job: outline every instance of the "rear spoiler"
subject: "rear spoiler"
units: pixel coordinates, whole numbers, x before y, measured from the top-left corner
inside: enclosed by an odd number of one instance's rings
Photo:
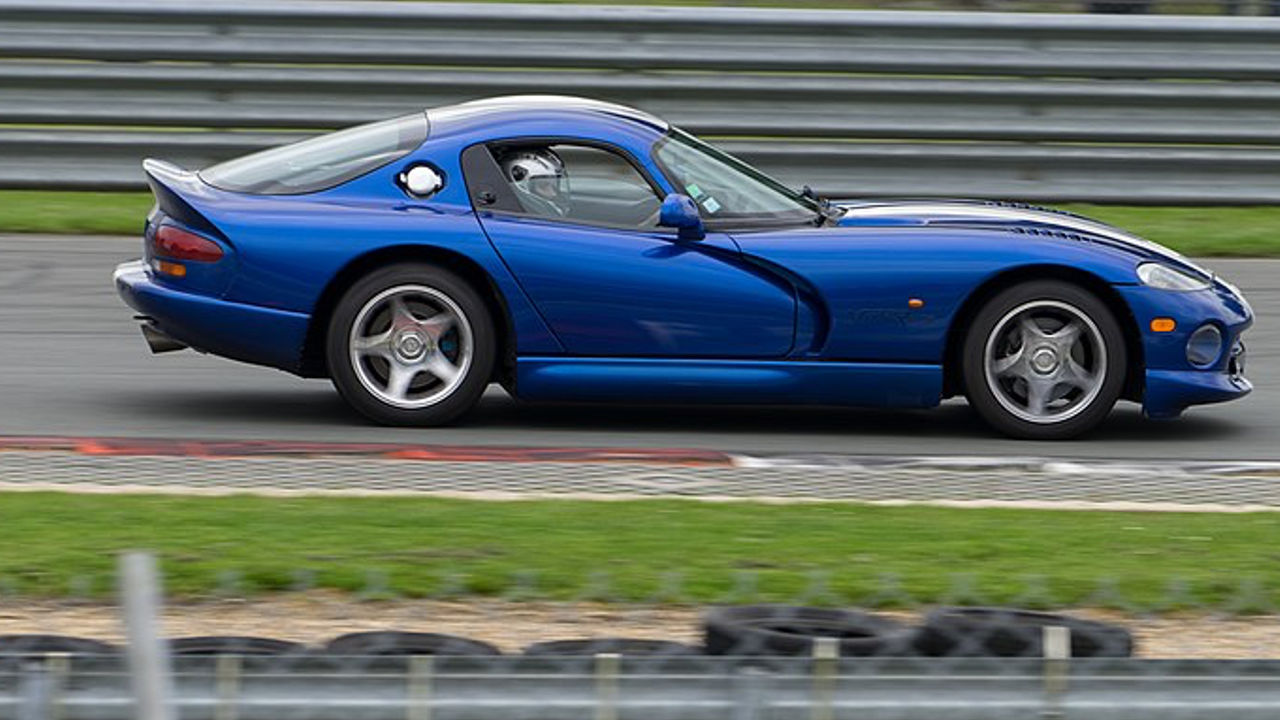
[[[215,199],[212,189],[201,180],[196,173],[169,162],[148,158],[143,161],[143,168],[147,182],[156,200],[158,208],[166,215],[195,230],[203,231],[219,237],[224,236],[207,217],[201,208],[207,208]]]

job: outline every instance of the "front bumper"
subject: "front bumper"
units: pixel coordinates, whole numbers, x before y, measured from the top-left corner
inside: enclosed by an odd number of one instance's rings
[[[158,283],[143,260],[119,264],[112,277],[119,295],[131,308],[148,317],[160,331],[195,349],[250,363],[274,367],[296,373],[300,371],[302,352],[310,319],[308,315],[234,302],[180,290]]]
[[[1222,402],[1240,398],[1252,391],[1252,383],[1242,376],[1206,371],[1188,371],[1146,370],[1146,390],[1143,403],[1144,411],[1149,417],[1160,419],[1176,418],[1189,406]]]
[[[1210,290],[1183,293],[1166,291],[1142,286],[1117,287],[1128,303],[1141,332],[1145,367],[1145,382],[1142,399],[1144,412],[1151,418],[1173,418],[1192,405],[1222,402],[1240,398],[1252,391],[1252,385],[1244,375],[1245,353],[1242,335],[1253,323],[1252,309],[1237,290],[1219,281]],[[1192,333],[1206,323],[1213,323],[1222,332],[1224,349],[1217,361],[1207,368],[1197,369],[1186,359],[1186,343]],[[1172,318],[1178,326],[1174,332],[1157,333],[1150,330],[1151,321],[1156,318]]]

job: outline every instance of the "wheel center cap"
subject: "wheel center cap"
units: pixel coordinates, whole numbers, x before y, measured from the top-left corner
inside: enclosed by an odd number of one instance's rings
[[[409,361],[420,359],[430,348],[429,342],[425,337],[414,331],[406,331],[401,333],[396,337],[395,344],[396,353],[403,359]]]
[[[1044,374],[1050,374],[1056,370],[1059,364],[1059,360],[1057,354],[1053,349],[1046,347],[1040,347],[1032,354],[1031,361],[1031,366],[1037,373]]]

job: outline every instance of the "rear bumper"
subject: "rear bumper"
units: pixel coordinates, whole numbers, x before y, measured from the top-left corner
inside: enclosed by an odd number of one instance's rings
[[[273,367],[296,373],[300,372],[302,352],[310,319],[309,315],[233,302],[177,290],[157,283],[145,263],[136,261],[118,265],[112,277],[119,296],[133,309],[150,318],[159,330],[177,340],[199,350],[245,362]]]

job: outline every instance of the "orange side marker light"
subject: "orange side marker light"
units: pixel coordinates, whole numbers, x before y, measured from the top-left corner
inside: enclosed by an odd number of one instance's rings
[[[1162,333],[1172,332],[1176,327],[1176,322],[1171,318],[1154,318],[1150,324],[1150,328],[1153,332]]]
[[[186,268],[184,265],[163,260],[155,260],[155,269],[160,272],[175,277],[184,277],[186,274]]]
[[[912,309],[918,309],[924,307],[925,303],[922,299],[918,298],[909,298],[908,303],[908,307]]]

